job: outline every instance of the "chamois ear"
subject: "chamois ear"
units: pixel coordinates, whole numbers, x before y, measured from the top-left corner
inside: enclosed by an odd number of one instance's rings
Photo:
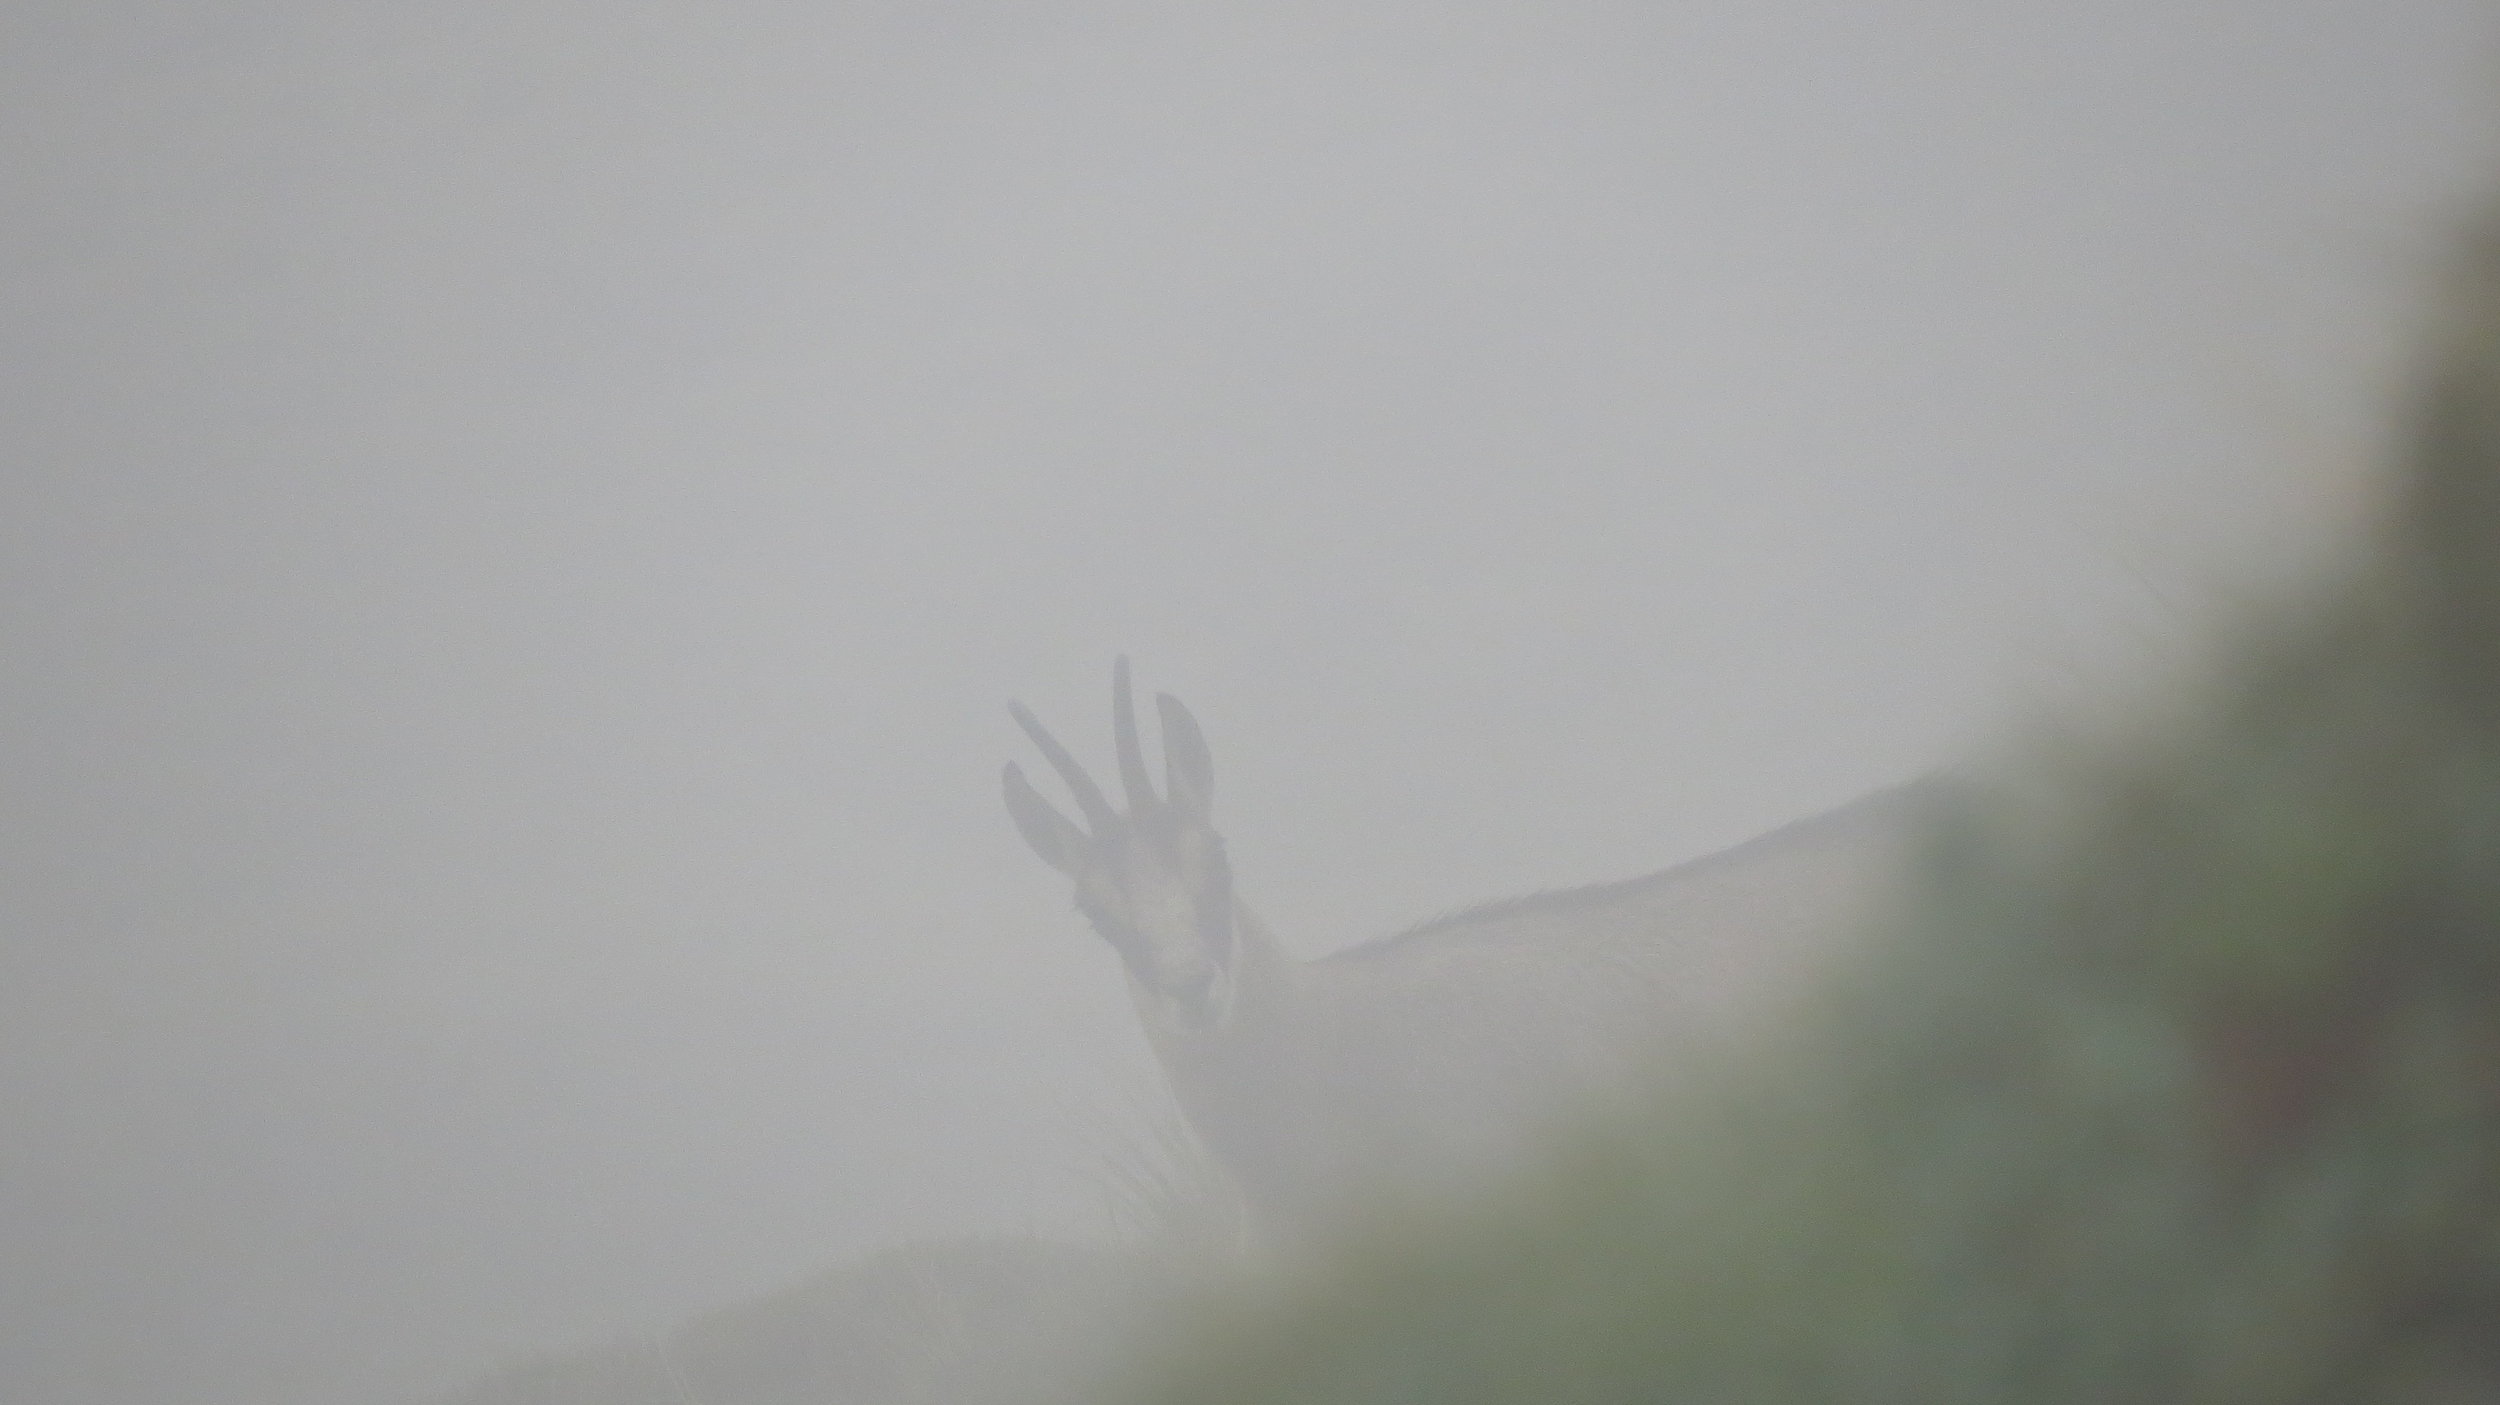
[[[1213,780],[1211,755],[1200,727],[1185,707],[1171,694],[1158,694],[1157,700],[1165,753],[1167,791],[1171,805],[1203,821],[1211,814]]]
[[[1090,841],[1081,829],[1054,809],[1027,781],[1016,763],[1008,762],[1003,773],[1004,800],[1022,836],[1037,855],[1054,868],[1073,877],[1077,874]]]

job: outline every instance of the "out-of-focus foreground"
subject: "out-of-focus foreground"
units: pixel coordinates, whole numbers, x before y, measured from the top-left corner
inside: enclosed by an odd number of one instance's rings
[[[1914,893],[1776,1058],[1732,1060],[1706,1090],[1669,1096],[1644,1119],[1591,1133],[1567,1169],[1516,1186],[1467,1215],[1392,1225],[1320,1283],[1295,1287],[1179,1352],[1144,1398],[1177,1402],[2021,1401],[2458,1402],[2500,1398],[2500,240],[2488,226],[2456,270],[2393,470],[2385,537],[2342,576],[2249,619],[2160,715],[2018,765],[1965,797],[1932,835]]]

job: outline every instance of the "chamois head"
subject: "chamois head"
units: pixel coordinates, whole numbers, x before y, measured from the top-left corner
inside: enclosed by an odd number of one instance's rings
[[[1209,751],[1194,717],[1169,694],[1157,695],[1166,765],[1166,794],[1158,797],[1146,771],[1131,699],[1128,664],[1124,656],[1115,665],[1113,706],[1117,757],[1128,813],[1116,812],[1081,767],[1021,704],[1010,704],[1013,716],[1065,782],[1087,821],[1081,828],[1039,795],[1012,761],[1004,768],[1004,799],[1021,833],[1039,857],[1076,881],[1076,906],[1119,954],[1148,1013],[1181,1028],[1202,1029],[1221,1022],[1231,1006],[1238,941],[1231,875],[1222,839],[1210,823],[1212,775]]]

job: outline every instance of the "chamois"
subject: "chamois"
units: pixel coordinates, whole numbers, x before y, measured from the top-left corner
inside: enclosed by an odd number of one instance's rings
[[[1076,882],[1076,906],[1122,959],[1145,1031],[1188,1123],[1236,1182],[1256,1224],[1285,1235],[1311,1229],[1359,1196],[1454,1191],[1535,1152],[1546,1129],[1573,1112],[1616,1096],[1680,1044],[1719,1037],[1793,990],[1879,876],[1891,870],[1929,781],[1890,790],[1712,856],[1636,879],[1491,903],[1313,961],[1297,960],[1237,896],[1225,843],[1211,820],[1211,755],[1196,719],[1170,694],[1158,695],[1166,775],[1161,796],[1147,775],[1124,657],[1114,666],[1114,741],[1127,811],[1116,810],[1069,752],[1019,703],[1010,712],[1072,793],[1086,824],[1072,822],[1041,797],[1013,762],[1004,771],[1005,804],[1034,852]]]

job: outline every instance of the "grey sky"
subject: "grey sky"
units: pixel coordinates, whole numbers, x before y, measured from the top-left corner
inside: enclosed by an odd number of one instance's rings
[[[1922,769],[2071,688],[2165,654],[2214,589],[2277,570],[2351,514],[2350,464],[2425,253],[2490,156],[2492,23],[2473,3],[1366,4],[496,3],[151,5],[19,0],[0,21],[0,1099],[0,1397],[56,1405],[275,1405],[421,1394],[522,1350],[668,1320],[914,1234],[1100,1225],[1095,1156],[1152,1098],[1116,966],[1008,827],[995,792],[1013,694],[1099,759],[1115,651],[1206,721],[1244,893],[1293,944],[1316,952],[1479,897],[1643,872]]]

